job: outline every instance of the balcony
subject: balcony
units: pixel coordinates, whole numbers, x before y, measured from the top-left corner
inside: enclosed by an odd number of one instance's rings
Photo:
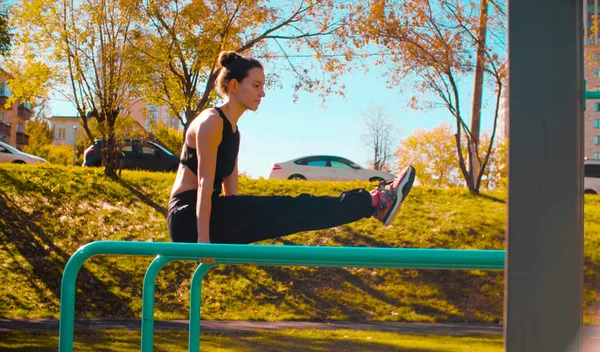
[[[18,116],[22,117],[26,119],[30,119],[31,115],[31,111],[25,106],[21,104],[21,105],[18,106]]]
[[[16,144],[19,145],[28,145],[29,143],[29,136],[23,132],[17,132],[16,135]]]

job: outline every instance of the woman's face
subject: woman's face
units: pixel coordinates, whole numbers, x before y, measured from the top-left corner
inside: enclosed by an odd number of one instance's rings
[[[238,102],[250,110],[255,111],[258,109],[262,98],[266,96],[264,90],[265,76],[262,68],[255,67],[248,71],[248,76],[239,83],[236,91],[234,94]]]

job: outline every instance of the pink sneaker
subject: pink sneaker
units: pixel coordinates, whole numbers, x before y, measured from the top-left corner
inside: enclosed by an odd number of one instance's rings
[[[408,166],[402,170],[399,177],[392,181],[383,182],[374,190],[370,193],[378,197],[379,201],[374,213],[374,217],[381,221],[386,226],[390,224],[397,214],[402,203],[409,193],[415,178],[416,172],[413,166]]]

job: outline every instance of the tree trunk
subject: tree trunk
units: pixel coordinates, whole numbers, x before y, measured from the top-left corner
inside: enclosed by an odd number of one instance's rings
[[[115,147],[116,145],[114,125],[116,121],[118,115],[118,111],[111,111],[106,113],[107,131],[107,135],[106,156],[106,163],[104,171],[107,176],[114,179],[118,178],[117,173],[118,166],[117,161],[118,159],[116,153],[118,151]]]
[[[469,156],[468,161],[469,176],[474,190],[478,193],[478,181],[481,170],[481,166],[479,162],[478,151],[480,132],[480,124],[482,96],[485,54],[485,47],[487,28],[487,19],[488,5],[487,0],[481,0],[480,11],[480,19],[478,37],[476,63],[474,84],[473,101],[471,120],[471,137],[468,143]]]
[[[185,143],[186,134],[189,127],[192,121],[194,120],[198,113],[196,110],[192,110],[192,109],[188,107],[185,112],[186,120],[186,124],[184,125],[183,138],[183,142]]]

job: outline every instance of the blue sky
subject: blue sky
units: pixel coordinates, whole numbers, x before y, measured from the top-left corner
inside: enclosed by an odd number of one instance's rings
[[[347,158],[363,166],[367,166],[370,153],[361,143],[361,113],[373,106],[381,106],[387,109],[400,132],[398,142],[420,128],[430,129],[445,121],[455,123],[453,118],[444,108],[431,111],[414,111],[406,106],[412,94],[399,95],[398,89],[388,89],[382,76],[386,67],[373,67],[367,75],[359,70],[345,76],[346,97],[330,96],[323,105],[321,99],[317,94],[300,93],[297,103],[293,101],[293,90],[294,78],[290,75],[283,74],[282,89],[266,89],[266,96],[257,112],[247,111],[238,123],[242,138],[239,156],[239,170],[247,172],[252,178],[267,177],[273,163],[285,161],[305,155],[322,154],[337,155]],[[74,115],[75,111],[69,102],[58,100],[51,100],[52,115]],[[491,118],[489,112],[482,114],[482,130],[491,129]],[[470,112],[470,103],[466,100],[461,102],[465,110]],[[472,82],[464,82],[465,90],[471,91]],[[410,92],[410,87],[404,91]]]

